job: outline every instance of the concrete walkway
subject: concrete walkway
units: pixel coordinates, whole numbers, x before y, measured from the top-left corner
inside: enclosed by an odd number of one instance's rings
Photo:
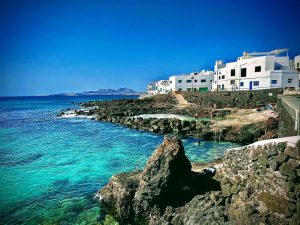
[[[182,108],[184,108],[190,106],[191,104],[192,103],[188,103],[186,99],[181,95],[183,94],[172,92],[173,95],[176,99],[178,103],[179,104],[175,107]]]

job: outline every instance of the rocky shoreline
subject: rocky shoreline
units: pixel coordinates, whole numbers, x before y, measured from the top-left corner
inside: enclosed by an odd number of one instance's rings
[[[299,178],[300,172],[300,136],[262,141],[243,147],[227,151],[218,165],[210,166],[200,172],[194,172],[190,163],[185,154],[181,141],[177,138],[166,138],[149,159],[143,171],[138,171],[114,175],[106,186],[95,195],[108,207],[111,214],[122,224],[172,224],[176,225],[203,224],[268,224],[293,225],[299,224],[300,206],[300,182]]]
[[[277,130],[278,122],[276,116],[271,116],[262,120],[254,120],[241,123],[231,124],[223,124],[218,121],[225,120],[231,120],[226,118],[229,114],[237,113],[237,109],[218,109],[203,107],[196,105],[190,105],[189,107],[181,108],[177,107],[176,99],[170,94],[166,95],[158,95],[150,98],[138,99],[126,99],[107,101],[84,102],[79,105],[84,109],[75,110],[71,112],[77,116],[85,116],[98,121],[109,122],[139,130],[163,134],[173,134],[183,136],[191,136],[200,139],[226,141],[245,143],[251,143],[258,140],[277,137]],[[164,114],[166,118],[145,118],[140,115],[150,115],[152,114]],[[65,117],[71,114],[69,110],[60,112],[59,116]],[[186,117],[186,119],[181,119],[180,116]],[[173,119],[171,115],[176,115]],[[249,109],[247,113],[249,114]]]
[[[174,96],[169,94],[140,99],[126,99],[107,101],[84,102],[80,104],[81,109],[72,111],[68,110],[62,111],[58,116],[65,117],[86,117],[97,121],[108,122],[144,131],[157,133],[168,136],[152,155],[143,170],[118,174],[113,176],[107,185],[102,189],[96,195],[111,215],[121,224],[172,224],[176,225],[193,224],[270,224],[291,225],[298,224],[300,211],[299,193],[300,183],[299,177],[300,173],[300,136],[277,139],[278,133],[278,122],[274,97],[272,99],[272,104],[268,104],[269,98],[264,101],[257,101],[258,96],[249,100],[257,108],[253,109],[237,108],[223,108],[232,104],[232,99],[227,96],[224,105],[220,103],[210,106],[193,103],[180,107]],[[228,150],[222,158],[215,162],[206,164],[190,163],[185,154],[181,141],[178,137],[192,136],[198,139],[238,142],[248,144],[260,140],[264,140],[244,147]],[[192,93],[188,98],[198,99]],[[249,96],[244,93],[241,99]],[[236,103],[237,96],[233,96]]]

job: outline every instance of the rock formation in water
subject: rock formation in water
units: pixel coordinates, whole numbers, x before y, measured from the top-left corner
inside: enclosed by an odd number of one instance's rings
[[[274,224],[287,225],[299,224],[300,204],[299,192],[300,136],[258,142],[248,146],[227,151],[215,175],[215,169],[209,168],[200,173],[193,172],[189,161],[185,155],[184,149],[180,140],[176,138],[167,138],[156,150],[148,161],[143,171],[114,175],[106,186],[96,194],[121,224],[191,224]]]

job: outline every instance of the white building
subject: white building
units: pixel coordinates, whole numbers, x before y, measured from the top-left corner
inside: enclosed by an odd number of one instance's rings
[[[201,72],[196,72],[189,74],[178,75],[172,76],[169,78],[170,86],[170,91],[201,91],[199,92],[211,91],[214,74],[213,71],[203,71]]]
[[[170,81],[168,80],[161,80],[157,82],[157,88],[159,93],[162,94],[166,94],[170,92]]]
[[[150,95],[158,94],[157,86],[157,82],[156,81],[152,81],[154,82],[151,82],[148,84],[146,90],[147,88],[147,93]]]
[[[161,81],[156,81],[152,82],[147,85],[147,92],[149,95],[160,94],[167,94],[170,90],[170,84],[169,80],[159,80]]]
[[[294,60],[295,69],[300,72],[300,55],[299,55],[295,57]]]
[[[295,68],[290,67],[289,56],[280,56],[281,53],[287,52],[287,49],[279,49],[269,52],[256,52],[250,53],[244,52],[243,56],[239,57],[237,61],[224,64],[223,61],[217,61],[215,65],[215,70],[214,81],[212,87],[212,91],[220,91],[249,90],[255,90],[277,88],[293,88],[298,89],[299,79],[299,75]]]

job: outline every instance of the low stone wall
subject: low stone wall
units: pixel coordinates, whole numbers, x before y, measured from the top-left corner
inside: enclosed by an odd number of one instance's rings
[[[143,170],[130,173],[124,173],[113,176],[108,184],[95,195],[112,211],[116,219],[123,224],[138,224],[161,225],[206,224],[249,225],[258,224],[283,225],[298,225],[300,220],[300,182],[299,178],[300,172],[300,136],[294,136],[257,142],[249,146],[228,150],[221,160],[199,172],[191,171],[191,165],[185,154],[182,142],[177,138],[166,138],[162,144],[158,147],[149,159]]]
[[[300,107],[296,105],[293,108],[293,104],[290,105],[285,101],[295,98],[294,102],[300,101],[300,96],[278,96],[277,104],[278,114],[279,123],[278,126],[278,136],[280,137],[298,135],[300,134],[300,114]]]
[[[201,106],[205,107],[220,108],[230,108],[234,107],[241,108],[253,108],[262,106],[268,103],[276,103],[277,99],[277,95],[282,93],[282,89],[271,89],[267,90],[244,91],[224,92],[226,91],[218,92],[208,92],[204,93],[194,92],[182,92],[182,94],[186,100],[190,103],[194,103]]]
[[[299,166],[300,162],[300,136],[290,137],[282,139],[276,139],[265,141],[257,142],[251,145],[227,151],[224,156],[222,170],[219,174],[223,196],[230,198],[228,212],[230,220],[235,224],[297,224],[300,220],[300,179],[299,181],[300,170]]]

